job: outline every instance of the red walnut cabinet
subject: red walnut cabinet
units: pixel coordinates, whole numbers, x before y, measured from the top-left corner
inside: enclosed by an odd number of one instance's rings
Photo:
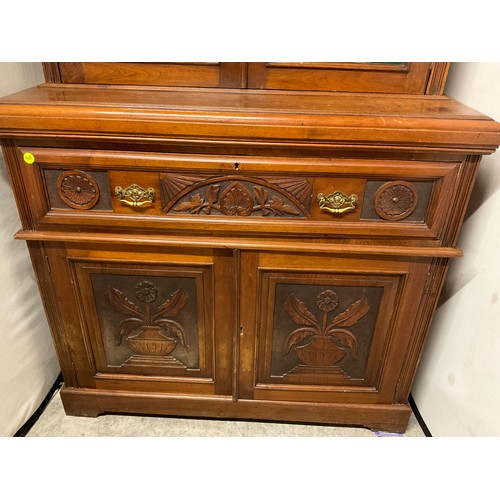
[[[61,396],[67,414],[96,416],[107,411],[345,424],[404,432],[410,413],[408,396],[450,258],[462,255],[455,245],[482,154],[491,154],[500,143],[500,126],[491,119],[441,94],[448,65],[427,63],[369,64],[285,63],[162,64],[46,63],[47,83],[0,100],[0,136],[23,226],[16,237],[27,241],[64,378]]]

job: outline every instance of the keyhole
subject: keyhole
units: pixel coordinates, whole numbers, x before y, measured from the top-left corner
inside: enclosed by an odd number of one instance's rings
[[[239,168],[239,163],[235,162],[237,163],[234,163],[235,170],[238,170]]]

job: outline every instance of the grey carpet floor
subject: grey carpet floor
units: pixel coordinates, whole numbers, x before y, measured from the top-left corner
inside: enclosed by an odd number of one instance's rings
[[[113,415],[102,415],[96,418],[66,416],[61,401],[59,392],[56,392],[40,417],[28,433],[26,437],[374,437],[392,435],[355,427],[293,424],[243,421],[141,416]],[[395,434],[396,437],[422,437],[426,436],[412,413],[407,431],[404,435]]]

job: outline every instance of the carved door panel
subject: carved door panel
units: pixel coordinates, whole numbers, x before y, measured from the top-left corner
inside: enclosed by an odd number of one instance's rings
[[[427,262],[413,258],[365,258],[286,255],[251,252],[242,254],[241,317],[239,394],[241,398],[340,403],[380,403],[392,401],[403,364],[404,353],[412,339],[412,333],[429,266]],[[252,296],[260,297],[257,304],[252,303]]]
[[[154,249],[125,249],[120,247],[107,250],[79,245],[60,253],[61,258],[65,257],[69,280],[64,287],[57,287],[68,295],[67,283],[71,281],[76,304],[62,312],[68,324],[80,324],[81,331],[74,331],[70,342],[73,348],[73,362],[77,364],[78,386],[105,389],[120,389],[195,394],[231,394],[232,334],[233,329],[232,316],[226,314],[226,308],[233,300],[232,252],[202,250],[197,251]],[[76,314],[79,318],[78,322],[71,318]],[[50,259],[57,258],[50,252]]]

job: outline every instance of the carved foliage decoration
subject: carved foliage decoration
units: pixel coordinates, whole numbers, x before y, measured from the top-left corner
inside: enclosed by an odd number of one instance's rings
[[[161,180],[164,211],[169,212],[199,215],[249,216],[256,215],[267,217],[305,217],[309,215],[312,192],[312,185],[307,179],[271,179],[267,180],[240,176],[212,177],[198,177],[167,174]]]
[[[141,356],[166,356],[174,350],[179,342],[181,346],[187,349],[186,338],[183,327],[177,322],[172,319],[178,316],[188,302],[188,298],[182,287],[175,291],[161,304],[153,310],[151,305],[157,300],[158,291],[154,285],[147,281],[143,281],[136,285],[136,296],[145,306],[141,306],[132,301],[121,291],[109,285],[105,295],[112,307],[118,312],[127,317],[117,327],[115,332],[116,344],[120,345],[124,338],[132,351]]]
[[[329,289],[319,293],[316,299],[316,305],[321,313],[319,319],[315,314],[308,310],[304,303],[292,293],[288,297],[283,306],[293,322],[300,326],[289,334],[284,349],[284,355],[288,354],[293,349],[304,366],[313,368],[326,367],[332,367],[342,360],[349,352],[354,359],[357,355],[357,338],[348,328],[357,324],[368,312],[370,308],[365,297],[351,304],[347,309],[330,319],[330,315],[339,305],[339,298],[336,292]],[[304,343],[307,339],[310,342]]]
[[[97,203],[99,199],[99,189],[97,184],[91,176],[81,171],[75,170],[64,172],[59,176],[57,181],[58,195],[65,204],[72,208],[86,210],[93,208]]]
[[[404,219],[412,214],[417,206],[418,200],[418,192],[414,185],[409,182],[403,181],[392,181],[381,186],[375,195],[374,206],[377,215],[383,219],[396,221]]]

